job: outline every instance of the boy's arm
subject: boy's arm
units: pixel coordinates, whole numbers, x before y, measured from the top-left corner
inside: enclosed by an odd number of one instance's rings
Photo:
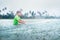
[[[25,23],[25,22],[21,20],[21,18],[17,16],[16,19],[17,19],[19,23]]]
[[[24,25],[25,22],[21,20],[18,20],[19,23],[23,23]]]

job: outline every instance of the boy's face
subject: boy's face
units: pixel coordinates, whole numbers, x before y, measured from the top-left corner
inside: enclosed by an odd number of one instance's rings
[[[22,13],[18,13],[18,16],[22,16]]]

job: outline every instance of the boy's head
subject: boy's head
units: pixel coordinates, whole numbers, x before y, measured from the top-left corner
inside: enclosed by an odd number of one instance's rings
[[[22,12],[20,11],[18,11],[17,10],[16,15],[21,16],[22,16]]]

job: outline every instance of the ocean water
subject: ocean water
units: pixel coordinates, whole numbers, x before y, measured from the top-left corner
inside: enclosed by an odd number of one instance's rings
[[[13,20],[4,19],[2,20],[1,18],[0,23],[0,40],[60,40],[60,19],[22,19],[26,21],[26,23],[25,24],[15,25],[17,26],[13,25]]]

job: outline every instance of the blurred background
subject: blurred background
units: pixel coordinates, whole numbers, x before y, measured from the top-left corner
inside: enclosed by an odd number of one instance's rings
[[[28,19],[31,18],[29,19],[34,18],[44,18],[45,19],[50,18],[48,19],[53,18],[58,18],[59,20],[60,16],[60,7],[59,3],[60,5],[60,0],[0,0],[0,19],[13,19],[15,14],[17,10],[22,10],[20,9],[24,10],[22,12],[23,16],[21,18],[27,19],[26,18]]]

